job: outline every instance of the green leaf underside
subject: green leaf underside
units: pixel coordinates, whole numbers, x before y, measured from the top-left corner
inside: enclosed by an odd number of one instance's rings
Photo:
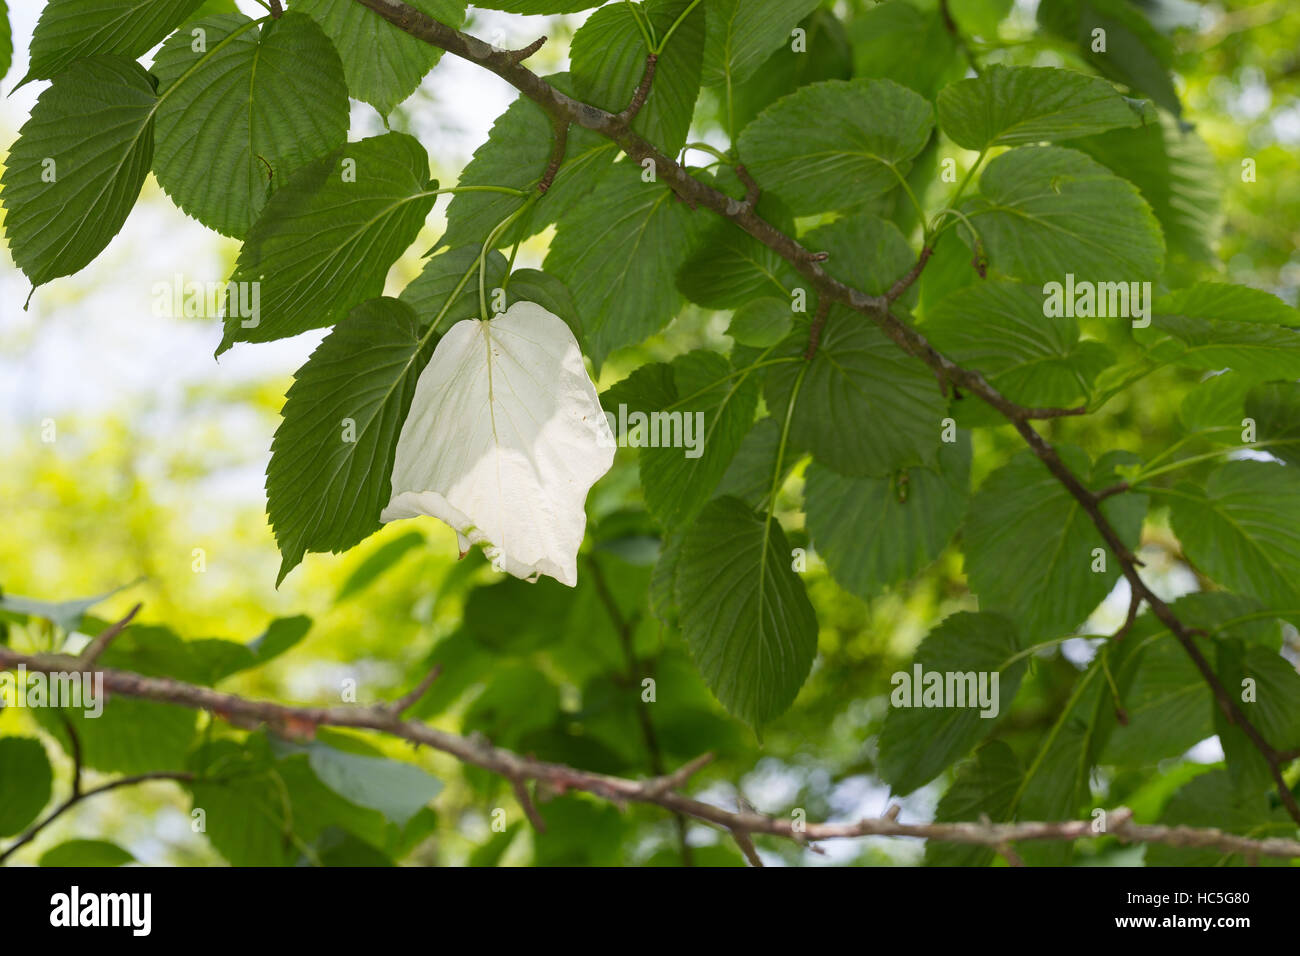
[[[933,376],[918,362],[901,352],[880,330],[846,308],[833,305],[797,398],[791,420],[791,435],[821,463],[844,475],[884,476],[900,468],[934,463],[947,406]],[[782,418],[800,371],[799,363],[791,362],[772,366],[766,375],[765,396],[774,416]],[[773,358],[800,358],[807,349],[807,334],[796,333],[773,352]]]
[[[999,740],[991,740],[978,748],[972,759],[960,768],[952,785],[940,800],[935,812],[935,822],[975,821],[985,818],[995,822],[1006,821],[1010,816],[1023,769],[1011,748]],[[992,862],[996,851],[991,848],[930,840],[926,842],[925,864],[937,866],[985,866]]]
[[[420,274],[403,289],[399,298],[413,307],[421,325],[437,324],[443,331],[461,319],[479,317],[477,262],[482,248],[475,246],[465,246],[444,251],[428,259]],[[506,260],[499,252],[490,251],[485,264],[485,288],[489,290],[501,287],[506,275]]]
[[[1267,462],[1231,461],[1214,470],[1202,489],[1188,482],[1155,492],[1170,504],[1172,527],[1193,565],[1228,589],[1255,596],[1269,606],[1288,609],[1300,608],[1300,479],[1293,468]]]
[[[350,109],[340,61],[328,39],[308,16],[291,12],[257,30],[243,15],[221,15],[200,21],[193,26],[206,32],[205,52],[194,52],[192,35],[180,30],[163,45],[152,67],[162,92],[179,83],[177,90],[164,98],[157,113],[154,170],[159,182],[183,211],[219,232],[239,238],[245,235],[265,204],[268,196],[306,163],[346,142]]]
[[[592,14],[574,35],[570,49],[571,73],[575,91],[580,100],[617,114],[627,106],[642,77],[648,52],[637,16],[645,17],[661,38],[690,4],[690,0],[647,0],[634,6],[624,3],[606,5]],[[699,5],[678,25],[657,64],[655,78],[647,98],[631,127],[668,155],[676,155],[685,143],[700,86],[700,69],[705,39],[705,6]]]
[[[895,676],[890,708],[880,735],[880,773],[898,796],[910,793],[966,754],[997,722],[996,717],[1008,711],[1026,665],[1023,658],[1004,668],[1004,663],[1020,649],[1014,623],[1008,618],[994,614],[962,612],[948,617],[923,640],[908,670]],[[923,674],[935,672],[946,675],[985,675],[985,691],[991,694],[992,684],[988,676],[998,672],[997,714],[983,718],[977,688],[963,682],[959,687],[966,698],[962,706],[956,706],[957,698],[946,700],[946,706],[919,706],[915,703],[922,693],[915,685],[915,667],[920,664]],[[892,697],[902,695],[911,706],[900,706]],[[900,675],[905,675],[911,683],[900,685]]]
[[[438,63],[443,50],[403,31],[353,0],[294,0],[293,9],[314,18],[339,52],[350,95],[372,105],[384,116],[413,93],[427,73]],[[449,27],[459,28],[465,20],[466,0],[407,0],[408,4]]]
[[[1173,795],[1161,816],[1160,823],[1169,826],[1210,827],[1254,839],[1273,837],[1294,837],[1295,825],[1283,807],[1272,805],[1269,796],[1263,793],[1240,794],[1234,790],[1228,772],[1213,771],[1194,778]],[[1194,849],[1154,845],[1147,848],[1144,860],[1148,866],[1203,866],[1246,865],[1248,861],[1240,854],[1229,854],[1214,848]],[[1269,863],[1262,857],[1249,863]]]
[[[731,365],[722,355],[698,349],[679,357],[673,363],[644,366],[605,393],[601,404],[607,413],[623,418],[624,410],[648,415],[643,438],[660,446],[639,448],[640,474],[647,506],[665,528],[681,527],[692,518],[710,498],[753,422],[759,389],[753,374],[734,375]],[[623,439],[630,443],[636,438],[634,425]],[[694,449],[686,445],[687,430],[693,439]]]
[[[1113,363],[1114,356],[1102,343],[1080,340],[1078,322],[1071,316],[1046,316],[1042,290],[1012,282],[987,281],[964,287],[947,296],[928,316],[921,329],[939,351],[965,367],[981,371],[996,389],[1013,401],[1028,407],[1072,407],[1089,398],[1096,377]]]
[[[704,49],[703,83],[710,86],[722,85],[731,88],[750,77],[773,51],[790,40],[792,29],[819,5],[820,0],[713,0],[708,5],[707,36]]]
[[[777,521],[757,514],[736,498],[721,497],[709,503],[686,531],[677,568],[676,592],[684,638],[707,685],[731,714],[758,728],[788,709],[810,670],[817,646],[817,620],[800,579],[791,569],[790,547]]]
[[[1001,273],[1031,282],[1064,281],[1067,273],[1092,281],[1155,281],[1164,265],[1164,245],[1158,222],[1136,188],[1078,151],[1057,147],[1020,147],[995,158],[981,176],[980,194],[962,205],[985,243],[990,266]]]
[[[115,55],[134,60],[153,47],[200,5],[201,0],[49,0],[42,12],[32,38],[28,73],[23,81],[51,78],[76,60],[99,55]]]
[[[1035,643],[1067,634],[1079,627],[1109,591],[1119,573],[1119,563],[1076,500],[1030,451],[1023,451],[988,477],[971,500],[962,537],[970,588],[979,595],[981,608],[1014,614],[1026,643]],[[1135,547],[1145,508],[1145,498],[1132,494],[1110,497],[1101,508],[1129,548]],[[1064,463],[1078,475],[1089,476],[1093,470],[1086,455],[1071,446],[1057,448]],[[1096,548],[1104,552],[1105,571],[1093,572]],[[1104,487],[1109,476],[1096,475],[1090,487]]]
[[[942,89],[937,100],[939,124],[953,141],[967,149],[982,150],[994,145],[1021,145],[1045,141],[1058,141],[1100,133],[1114,128],[1138,126],[1142,121],[1142,115],[1105,80],[1070,71],[1051,68],[1011,67],[993,65],[976,77],[960,81]]]
[[[1195,261],[1209,261],[1214,258],[1213,245],[1220,227],[1221,187],[1216,162],[1205,141],[1193,131],[1180,128],[1178,122],[1161,113],[1161,122],[1137,128],[1118,129],[1096,136],[1071,140],[1070,147],[1084,152],[1139,188],[1161,225],[1171,256],[1179,254]]]
[[[797,216],[846,207],[883,194],[895,187],[929,137],[933,123],[933,107],[918,94],[889,80],[858,79],[849,81],[830,80],[804,87],[765,110],[741,133],[737,149],[748,170],[763,188],[775,192]]]
[[[962,432],[956,442],[940,444],[937,468],[914,467],[886,478],[848,478],[814,463],[805,474],[805,506],[808,528],[818,550],[838,584],[867,600],[886,587],[902,584],[938,557],[955,533],[965,513],[969,494],[971,451],[969,433]]]
[[[1230,367],[1255,380],[1300,377],[1300,312],[1268,293],[1253,288],[1222,283],[1203,282],[1161,298],[1156,304],[1150,327],[1134,331],[1135,338],[1147,347],[1151,358],[1188,367],[1215,370]]]
[[[682,298],[671,282],[660,281],[660,277],[674,275],[686,255],[699,220],[663,183],[643,183],[638,166],[624,162],[604,176],[581,206],[561,219],[544,264],[544,271],[553,273],[566,284],[585,321],[587,353],[598,367],[617,348],[638,343],[663,328],[676,314]]]
[[[282,412],[283,421],[275,434],[266,482],[269,517],[283,557],[277,585],[308,550],[340,552],[355,545],[380,527],[379,515],[391,494],[390,482],[397,439],[412,398],[416,381],[432,353],[433,337],[426,334],[410,305],[387,298],[365,302],[338,324],[296,374]],[[354,422],[355,441],[348,441],[346,418]]]
[[[529,193],[534,191],[548,166],[553,146],[553,130],[551,120],[534,101],[520,95],[495,121],[485,142],[477,148],[457,180],[460,187],[507,187]],[[573,126],[568,133],[564,159],[548,191],[537,200],[531,212],[502,232],[498,239],[498,247],[509,245],[554,223],[563,211],[582,203],[610,167],[619,150],[615,144],[592,131]],[[455,194],[447,208],[447,228],[437,246],[483,245],[495,226],[525,204],[525,196],[492,191],[468,191]],[[556,73],[544,78],[563,92],[572,92],[572,80],[568,73]]]
[[[306,165],[271,197],[242,247],[232,279],[232,296],[239,283],[260,282],[260,315],[251,319],[228,307],[219,355],[237,342],[262,342],[337,323],[359,302],[381,295],[389,267],[414,240],[435,200],[428,188],[428,158],[418,141],[404,133],[390,133],[352,143]]]

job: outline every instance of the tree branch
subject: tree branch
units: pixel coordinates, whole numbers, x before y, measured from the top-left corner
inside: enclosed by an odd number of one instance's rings
[[[1025,408],[1009,400],[987,382],[979,372],[963,368],[936,351],[919,331],[890,313],[888,296],[870,296],[832,277],[819,263],[823,259],[760,217],[750,205],[706,185],[620,121],[620,117],[567,96],[511,58],[397,0],[356,0],[409,34],[477,64],[501,77],[555,118],[563,118],[610,138],[639,166],[650,159],[661,179],[691,207],[702,205],[729,220],[787,260],[827,300],[844,304],[872,320],[901,348],[928,364],[940,379],[973,393],[1008,419],[1047,468],[1079,502],[1116,557],[1136,596],[1145,599],[1155,616],[1175,635],[1211,688],[1223,713],[1244,732],[1268,763],[1281,800],[1293,819],[1300,823],[1300,808],[1280,772],[1288,756],[1274,749],[1238,708],[1196,646],[1192,635],[1170,608],[1143,583],[1137,571],[1138,562],[1100,509],[1100,500],[1065,466],[1052,446],[1028,423],[1032,420],[1086,414],[1086,409]],[[950,15],[944,25],[961,38]]]
[[[1090,820],[1055,822],[909,824],[898,822],[896,814],[849,823],[803,823],[746,809],[731,811],[680,793],[690,776],[710,761],[706,754],[671,774],[637,781],[539,760],[494,746],[480,735],[462,736],[395,715],[387,705],[365,706],[296,707],[243,697],[168,678],[148,676],[106,668],[101,672],[106,692],[204,710],[245,728],[262,724],[272,727],[342,727],[380,732],[451,755],[461,761],[495,773],[510,781],[533,822],[541,822],[523,785],[527,780],[545,785],[551,792],[582,791],[620,804],[635,803],[655,805],[727,831],[743,841],[759,834],[789,839],[799,843],[874,835],[907,837],[985,846],[996,848],[1023,841],[1071,841],[1112,836],[1124,842],[1149,843],[1284,858],[1300,858],[1300,841],[1279,838],[1251,839],[1215,829],[1134,824],[1124,807],[1112,812],[1108,833],[1095,833]],[[76,659],[66,655],[28,655],[0,645],[0,670],[25,666],[29,672],[57,672],[75,666]],[[189,774],[157,773],[119,779],[70,799],[37,827],[37,831],[77,801],[115,788],[154,779],[193,780]],[[11,846],[0,858],[10,855],[18,846]],[[34,833],[19,840],[28,843]]]

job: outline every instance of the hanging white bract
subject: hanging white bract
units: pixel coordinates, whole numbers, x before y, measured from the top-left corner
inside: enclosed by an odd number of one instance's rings
[[[571,587],[577,583],[576,558],[585,530],[585,500],[588,490],[612,465],[615,444],[573,334],[562,320],[534,303],[520,301],[488,322],[475,319],[460,321],[445,334],[420,377],[396,449],[390,501],[381,514],[381,522],[431,514],[457,531],[462,553],[478,543],[498,568],[529,581],[544,573]]]

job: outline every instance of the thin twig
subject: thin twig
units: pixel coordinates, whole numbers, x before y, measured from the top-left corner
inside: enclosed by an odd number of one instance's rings
[[[167,772],[159,771],[122,777],[86,791],[76,791],[44,818],[33,825],[0,854],[0,863],[3,863],[19,849],[33,840],[43,830],[77,804],[94,796],[124,787],[156,780],[172,780],[182,782],[189,782],[195,779],[193,774],[186,772]]]
[[[513,62],[518,63],[529,58],[540,49],[547,41],[547,36],[543,35],[525,47],[514,51],[510,51],[509,55]]]
[[[651,53],[647,55],[643,75],[634,92],[631,100],[626,108],[616,115],[615,119],[618,124],[624,128],[628,128],[646,102],[654,79],[658,58],[657,54]]]
[[[123,618],[108,627],[91,641],[82,652],[78,661],[78,669],[85,671],[90,670],[112,641],[124,631],[142,607],[142,603],[136,603]]]
[[[815,354],[819,345],[821,336],[829,313],[829,300],[819,297],[816,313],[810,325],[808,343],[803,356],[806,361],[811,361]]]
[[[401,717],[417,703],[431,687],[441,673],[441,665],[435,665],[424,677],[415,688],[397,700],[385,706],[395,716]]]

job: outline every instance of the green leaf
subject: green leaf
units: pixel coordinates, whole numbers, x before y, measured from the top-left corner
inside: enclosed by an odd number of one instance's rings
[[[571,74],[577,98],[616,114],[627,107],[641,79],[648,54],[640,17],[650,22],[657,37],[664,37],[678,17],[692,5],[690,0],[647,0],[637,4],[620,3],[604,6],[591,15],[573,37],[570,48]],[[705,39],[705,9],[696,4],[692,12],[678,24],[659,60],[650,92],[631,127],[668,155],[676,155],[685,144],[700,86],[700,71]]]
[[[1141,617],[1124,637],[1124,641],[1136,644],[1128,664],[1136,669],[1131,685],[1122,702],[1128,723],[1116,728],[1101,756],[1102,763],[1146,768],[1164,759],[1176,757],[1215,732],[1213,714],[1214,702],[1204,678],[1179,642],[1150,614]],[[1181,617],[1187,608],[1175,610]]]
[[[771,55],[744,82],[732,85],[730,103],[730,129],[741,130],[771,103],[803,86],[829,79],[846,80],[853,76],[853,47],[843,24],[830,10],[822,5],[801,21],[798,28],[805,31],[800,48],[794,49],[794,39],[780,44]]]
[[[1294,465],[1300,462],[1300,383],[1286,381],[1260,383],[1245,394],[1245,414],[1256,422],[1256,438],[1261,442],[1267,442],[1267,452]],[[1240,418],[1223,424],[1240,424]]]
[[[314,742],[304,748],[310,765],[319,780],[336,793],[353,803],[379,812],[394,823],[402,827],[442,790],[442,784],[419,767],[391,759],[349,753],[318,742]]]
[[[200,779],[191,784],[192,818],[202,820],[205,834],[212,846],[233,866],[284,866],[296,857],[290,820],[293,813],[291,797],[284,779],[274,777],[274,766],[265,752],[264,738],[250,739],[250,745],[243,747],[230,740],[220,740],[199,750],[196,758],[214,771],[210,780]],[[254,752],[253,743],[260,744],[260,752]]]
[[[916,256],[906,238],[893,222],[866,214],[856,214],[813,229],[800,239],[807,248],[827,252],[830,257],[824,268],[835,278],[871,295],[882,295],[914,265]],[[916,289],[908,289],[898,301],[910,307],[916,300]]]
[[[353,0],[294,0],[293,9],[309,15],[317,21],[338,51],[351,95],[372,105],[385,117],[400,103],[412,94],[425,76],[439,61],[443,50],[403,31]],[[466,0],[408,0],[408,4],[447,26],[458,29],[465,22]]]
[[[1147,347],[1151,359],[1193,368],[1214,369],[1229,367],[1256,380],[1300,377],[1300,313],[1269,293],[1249,287],[1218,283],[1203,282],[1157,300],[1150,326],[1133,330],[1135,338]]]
[[[268,514],[283,557],[277,585],[308,550],[340,552],[353,546],[379,528],[379,515],[391,494],[390,481],[397,439],[413,395],[417,379],[432,354],[433,338],[422,329],[410,305],[386,297],[361,304],[329,334],[295,376],[282,411],[283,420],[274,437],[267,477]]]
[[[264,664],[289,650],[302,640],[311,628],[312,619],[304,615],[274,619],[262,634],[250,642],[248,646],[256,656],[258,664]]]
[[[925,12],[908,2],[879,3],[857,14],[848,25],[853,45],[854,76],[889,79],[916,91],[930,101],[946,83],[964,76],[966,66],[937,8]],[[925,56],[917,55],[917,50],[925,50]]]
[[[1158,222],[1136,188],[1082,153],[1058,147],[1020,147],[995,158],[981,175],[980,194],[962,205],[985,242],[990,265],[1002,273],[1031,282],[1064,281],[1067,272],[1096,281],[1152,280],[1161,273],[1165,250]]]
[[[1192,565],[1226,588],[1257,597],[1268,606],[1286,610],[1300,608],[1300,476],[1294,468],[1259,461],[1230,461],[1213,471],[1202,488],[1185,481],[1171,489],[1151,489],[1154,494],[1169,498],[1171,525]]]
[[[717,488],[717,495],[729,495],[740,499],[756,509],[760,509],[772,491],[774,476],[779,472],[778,487],[783,484],[799,458],[791,436],[787,436],[784,458],[778,470],[776,461],[781,442],[782,423],[769,415],[757,422],[746,435]]]
[[[816,353],[804,374],[802,363],[792,362],[771,366],[766,377],[765,396],[774,416],[783,420],[801,373],[803,377],[790,419],[791,431],[819,462],[842,474],[883,476],[900,468],[934,463],[940,440],[940,430],[947,406],[934,378],[924,365],[904,353],[865,317],[840,306],[831,307]],[[799,358],[807,351],[807,334],[797,332],[774,352],[773,358]]]
[[[196,735],[197,715],[195,711],[179,706],[114,695],[98,699],[103,709],[98,717],[86,715],[87,708],[43,709],[35,712],[43,728],[58,739],[66,752],[73,753],[61,715],[67,719],[78,737],[83,765],[96,770],[129,774],[182,769]],[[124,658],[106,653],[103,659],[104,666],[115,666]],[[83,688],[83,703],[87,700]]]
[[[1220,444],[1237,445],[1242,439],[1245,400],[1252,383],[1251,379],[1235,371],[1214,372],[1186,394],[1180,406],[1179,417],[1188,432],[1207,432],[1206,439]]]
[[[481,246],[465,246],[447,250],[427,259],[421,273],[401,291],[399,298],[414,309],[421,325],[441,329],[450,328],[458,319],[479,318],[478,280],[478,260],[481,253]],[[488,254],[485,266],[485,286],[488,291],[501,287],[505,279],[507,266],[505,257],[492,249]]]
[[[216,354],[226,351],[235,343],[269,341],[337,323],[359,302],[381,295],[389,267],[414,240],[435,200],[428,187],[428,158],[418,141],[404,133],[390,133],[353,143],[308,164],[272,195],[241,249],[231,281],[231,298],[238,283],[260,283],[260,310],[258,315],[241,316],[229,297],[223,340]]]
[[[638,343],[663,328],[676,313],[682,299],[670,280],[686,256],[699,219],[663,184],[642,182],[639,168],[628,162],[611,169],[581,205],[562,216],[543,267],[566,284],[585,322],[587,353],[598,368],[616,348]]]
[[[8,156],[0,185],[5,211],[5,232],[14,261],[35,286],[77,272],[94,259],[120,230],[137,197],[152,162],[154,112],[158,103],[152,78],[136,62],[114,57],[98,57],[78,61],[60,74],[39,97]]]
[[[458,187],[507,187],[528,195],[535,191],[550,161],[554,135],[551,119],[531,100],[521,95],[496,119],[486,141],[478,147],[458,179]],[[505,246],[545,228],[571,207],[584,202],[619,154],[618,146],[596,133],[574,126],[569,129],[564,159],[550,188],[536,202],[533,210],[501,233],[497,245]],[[490,190],[455,193],[447,209],[447,229],[437,246],[482,246],[495,226],[523,206],[527,196]],[[569,73],[557,73],[544,78],[565,93],[572,91]]]
[[[0,0],[0,80],[3,80],[12,64],[13,45],[12,36],[7,7],[5,0]]]
[[[1141,108],[1122,96],[1105,80],[1057,68],[1010,67],[992,65],[977,77],[963,80],[943,88],[937,99],[939,125],[956,144],[978,152],[994,145],[1021,145],[1047,141],[1058,141],[1100,133],[1118,127],[1132,127],[1143,123]]]
[[[1300,743],[1300,676],[1293,665],[1273,648],[1260,646],[1247,647],[1244,641],[1219,639],[1215,644],[1217,655],[1215,670],[1221,683],[1238,702],[1238,706],[1267,742],[1278,751],[1288,751]],[[1223,748],[1229,775],[1239,793],[1268,791],[1274,784],[1269,766],[1258,750],[1240,727],[1230,722],[1220,708],[1214,707],[1213,722]]]
[[[154,170],[160,184],[183,211],[221,233],[239,238],[246,234],[270,196],[301,166],[346,142],[349,118],[348,97],[340,62],[328,38],[308,16],[290,11],[278,20],[269,20],[258,33],[255,22],[239,14],[213,17],[193,25],[205,33],[203,50],[196,52],[191,32],[179,31],[165,42],[152,67],[163,95],[157,112]]]
[[[671,625],[676,622],[676,596],[675,592],[677,568],[679,563],[683,533],[679,530],[665,534],[661,543],[658,557],[653,570],[648,596],[649,608],[656,618],[663,623]]]
[[[879,771],[896,795],[906,795],[930,780],[968,752],[995,725],[997,717],[1008,710],[1018,688],[1025,666],[1025,658],[1003,666],[1020,649],[1014,622],[1000,615],[962,612],[948,617],[926,637],[918,648],[909,669],[893,674],[891,704],[880,735]],[[925,704],[930,674],[940,674],[938,703]],[[980,702],[979,693],[993,694],[993,674],[998,675],[996,702],[984,707]],[[947,686],[962,696],[946,698]],[[969,683],[973,674],[977,684]]]
[[[1071,407],[1086,402],[1091,396],[1094,379],[1115,360],[1112,352],[1098,341],[1080,341],[1078,322],[1073,316],[1045,316],[1044,293],[1021,283],[988,281],[967,286],[953,292],[931,311],[921,328],[934,347],[959,364],[983,373],[990,383],[1012,401],[1027,407]]]
[[[1282,806],[1271,806],[1269,794],[1258,792],[1243,794],[1235,790],[1227,771],[1214,771],[1196,777],[1176,792],[1167,805],[1159,823],[1164,825],[1211,828],[1255,839],[1272,837],[1295,838],[1296,826]],[[1241,854],[1228,854],[1213,848],[1181,848],[1150,844],[1146,849],[1145,861],[1148,866],[1244,866],[1248,862]],[[1257,862],[1268,864],[1270,859],[1261,857]]]
[[[837,582],[845,589],[867,600],[886,587],[902,584],[938,557],[959,527],[969,500],[971,451],[969,432],[962,432],[958,442],[940,444],[937,469],[916,466],[888,477],[845,477],[815,463],[806,472],[804,497],[807,525],[816,547]]]
[[[560,692],[535,666],[523,664],[494,668],[489,683],[466,709],[462,727],[468,733],[480,732],[499,745],[513,747],[525,734],[551,726],[560,715]]]
[[[1177,116],[1181,115],[1181,106],[1168,69],[1172,56],[1172,46],[1168,39],[1159,34],[1139,11],[1126,0],[1042,0],[1037,11],[1038,22],[1047,30],[1077,43],[1080,53],[1102,74],[1152,98],[1156,104]],[[1106,40],[1104,49],[1095,49],[1098,29]]]
[[[791,302],[784,299],[772,297],[762,297],[748,302],[737,309],[727,329],[727,334],[740,344],[758,348],[765,348],[776,344],[790,334],[793,322]]]
[[[1024,820],[1072,820],[1078,818],[1080,806],[1089,798],[1092,770],[1105,735],[1099,720],[1101,709],[1111,705],[1109,689],[1102,673],[1101,654],[1108,654],[1113,647],[1105,647],[1088,670],[1077,679],[1072,696],[1034,754],[1021,781],[1014,802],[1017,818]],[[1066,865],[1074,852],[1071,844],[1025,844],[1019,847],[1022,856],[1034,865]]]
[[[90,597],[55,602],[40,600],[13,595],[0,594],[0,609],[17,614],[33,616],[46,619],[62,630],[69,632],[78,630],[82,625],[83,617],[91,608],[133,585],[124,585],[101,594]]]
[[[790,264],[772,249],[729,222],[720,222],[711,226],[702,234],[696,247],[678,269],[676,277],[678,288],[691,301],[710,309],[734,309],[761,295],[786,297],[785,310],[790,313],[789,291],[803,280]]]
[[[38,861],[41,867],[119,867],[135,861],[135,857],[129,852],[114,843],[102,840],[74,839],[55,846],[45,852]]]
[[[418,531],[409,531],[385,543],[370,553],[365,558],[348,577],[340,588],[335,598],[337,604],[364,590],[379,577],[398,563],[408,553],[423,546],[427,542],[423,534]]]
[[[1000,823],[1010,817],[1023,770],[1013,751],[1001,740],[990,740],[977,749],[972,759],[961,766],[952,784],[941,799],[935,812],[935,822],[979,821],[983,818]],[[924,864],[934,866],[987,866],[993,859],[995,851],[987,847],[927,840]]]
[[[967,575],[972,589],[979,595],[981,608],[1014,614],[1025,642],[1031,644],[1068,634],[1081,625],[1107,594],[1119,574],[1119,564],[1080,505],[1032,452],[1025,450],[987,477],[969,504],[963,536]],[[1100,507],[1128,547],[1136,548],[1146,503],[1143,496],[1128,494],[1109,497]],[[1084,453],[1070,446],[1057,446],[1061,459],[1076,475],[1089,476],[1090,487],[1101,488],[1115,480],[1101,461],[1095,470]],[[1093,571],[1104,560],[1105,570]]]
[[[639,449],[640,475],[648,508],[664,528],[678,528],[690,520],[709,500],[753,422],[759,390],[751,373],[737,374],[725,357],[706,350],[695,350],[678,358],[669,366],[660,364],[644,366],[606,392],[601,404],[608,414],[617,417],[621,442]]]
[[[34,821],[51,797],[53,773],[43,746],[36,738],[8,736],[0,738],[0,836],[16,835]]]
[[[19,86],[33,79],[48,79],[59,73],[76,60],[106,54],[136,59],[153,47],[200,5],[200,0],[49,0],[42,11],[32,38],[28,73]]]
[[[707,36],[704,49],[703,81],[705,85],[735,85],[750,77],[776,48],[789,42],[793,28],[819,5],[820,0],[713,0],[708,5]]]
[[[574,592],[553,579],[541,579],[532,584],[509,576],[493,584],[475,588],[466,600],[463,615],[463,631],[483,647],[500,654],[526,654],[562,640],[565,635],[567,616],[574,600]]]
[[[1071,147],[1082,151],[1138,187],[1159,221],[1170,253],[1182,255],[1198,263],[1214,259],[1213,244],[1220,230],[1221,180],[1215,160],[1204,140],[1192,130],[1183,128],[1166,114],[1161,114],[1161,121],[1132,129],[1117,129],[1100,135],[1072,141]]]
[[[730,713],[758,729],[790,707],[810,670],[817,648],[817,619],[800,580],[791,568],[791,549],[779,524],[772,518],[759,516],[740,500],[724,496],[709,503],[685,532],[676,579],[676,592],[684,638],[708,687]]]
[[[933,107],[916,93],[889,80],[858,79],[850,81],[830,80],[804,87],[763,111],[742,133],[737,147],[748,170],[763,188],[777,193],[797,216],[846,207],[882,195],[896,186],[930,136]]]
[[[949,0],[949,6],[954,20],[959,29],[987,40],[997,39],[999,25],[1011,11],[1014,0]]]

